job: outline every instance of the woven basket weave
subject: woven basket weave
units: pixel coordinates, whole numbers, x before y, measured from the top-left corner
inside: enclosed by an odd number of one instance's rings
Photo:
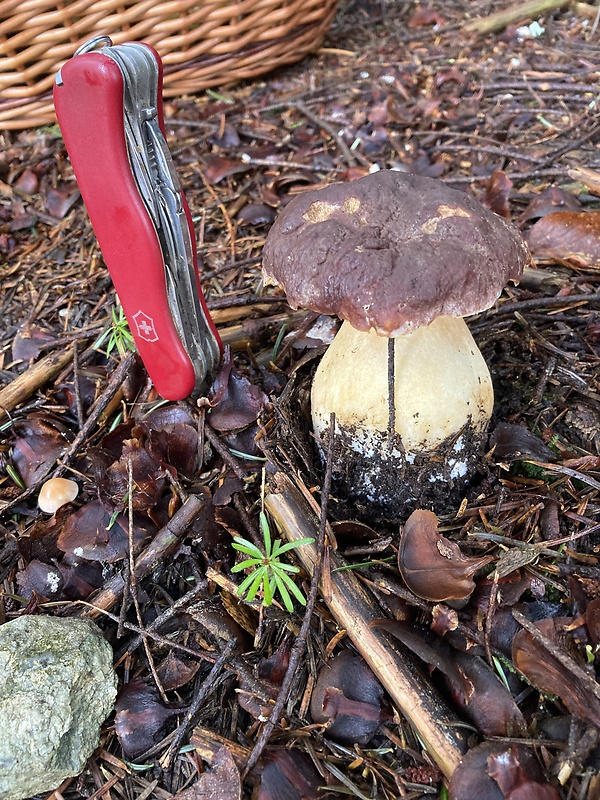
[[[126,41],[144,41],[158,49],[164,64],[164,95],[175,96],[256,76],[282,65],[292,63],[318,48],[334,16],[337,0],[0,0],[0,131],[49,124],[55,121],[51,95],[55,73],[81,44],[95,35],[106,34],[117,44]]]

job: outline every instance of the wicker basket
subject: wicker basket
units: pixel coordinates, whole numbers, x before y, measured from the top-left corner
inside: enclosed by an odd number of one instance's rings
[[[95,35],[108,34],[116,44],[126,41],[144,41],[154,46],[161,55],[165,67],[164,96],[174,96],[259,75],[279,66],[296,61],[319,47],[335,13],[336,0],[0,0],[0,130],[44,125],[55,121],[51,95],[55,73],[83,42]]]

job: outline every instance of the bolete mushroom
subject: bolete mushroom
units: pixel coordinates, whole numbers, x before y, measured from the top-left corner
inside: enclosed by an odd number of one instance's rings
[[[287,205],[269,231],[263,253],[264,279],[282,286],[292,307],[304,307],[345,320],[316,371],[311,390],[313,431],[325,450],[331,412],[336,414],[335,476],[344,481],[351,495],[397,514],[408,503],[432,501],[440,491],[447,499],[448,489],[465,481],[479,459],[493,405],[493,390],[489,370],[462,317],[490,308],[508,281],[518,281],[531,256],[517,227],[483,207],[475,198],[433,179],[394,171],[381,171],[348,183],[300,194]],[[392,366],[394,392],[390,399],[388,363]],[[388,338],[393,337],[393,358],[388,359]]]

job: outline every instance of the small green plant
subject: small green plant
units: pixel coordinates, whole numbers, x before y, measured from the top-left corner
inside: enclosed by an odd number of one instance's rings
[[[314,538],[307,538],[285,544],[278,539],[273,543],[268,521],[265,512],[260,511],[260,522],[264,545],[264,554],[255,543],[238,536],[234,537],[233,548],[250,557],[231,568],[233,573],[248,569],[253,570],[246,577],[238,589],[238,596],[245,595],[246,601],[251,602],[261,587],[263,595],[262,606],[268,606],[272,604],[275,593],[279,593],[288,612],[292,613],[294,609],[291,594],[302,606],[306,606],[306,599],[294,582],[292,574],[299,572],[299,567],[280,562],[280,556],[296,548],[313,542]]]
[[[113,306],[111,310],[111,316],[112,320],[110,325],[99,337],[94,344],[94,349],[100,349],[105,342],[105,352],[108,357],[115,349],[121,358],[124,356],[128,350],[135,351],[135,345],[133,337],[129,329],[128,323],[121,306]]]
[[[586,644],[585,647],[585,651],[587,663],[590,664],[594,663],[595,659],[595,651],[591,644]]]
[[[492,656],[492,660],[497,673],[505,687],[510,691],[510,687],[508,683],[508,680],[503,667],[502,663],[496,656]]]
[[[25,490],[26,486],[19,474],[16,470],[11,464],[6,464],[6,471],[11,478],[17,486],[23,490]]]

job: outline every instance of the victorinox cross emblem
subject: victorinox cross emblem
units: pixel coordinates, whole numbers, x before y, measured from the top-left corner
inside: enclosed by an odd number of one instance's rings
[[[159,337],[155,329],[153,319],[142,311],[140,310],[133,315],[133,317],[139,337],[149,342],[154,342],[158,341]]]

